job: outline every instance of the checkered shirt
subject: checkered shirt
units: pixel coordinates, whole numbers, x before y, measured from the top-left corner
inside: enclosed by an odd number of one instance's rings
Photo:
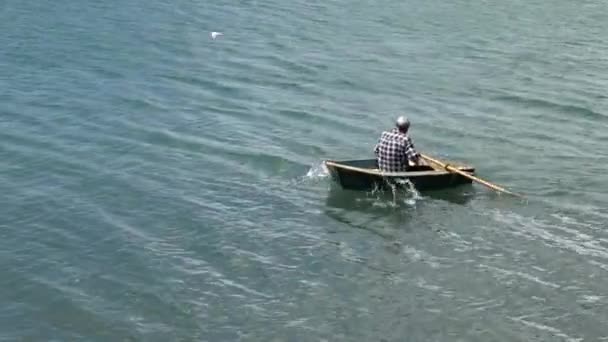
[[[390,172],[402,172],[407,170],[409,160],[415,161],[419,155],[415,150],[414,146],[410,137],[406,134],[399,132],[397,128],[383,132],[376,145],[374,151],[378,161],[378,166],[381,171]]]

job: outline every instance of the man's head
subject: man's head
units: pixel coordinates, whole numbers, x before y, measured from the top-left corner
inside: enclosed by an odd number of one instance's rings
[[[408,118],[404,116],[399,116],[396,121],[396,126],[400,132],[405,133],[407,132],[410,126],[410,122]]]

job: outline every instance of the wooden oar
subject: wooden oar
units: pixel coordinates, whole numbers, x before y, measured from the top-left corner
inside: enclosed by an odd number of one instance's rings
[[[480,183],[488,187],[497,191],[505,193],[518,197],[523,198],[524,196],[507,190],[500,186],[491,183],[481,179],[459,169],[443,163],[440,161],[423,154],[419,155],[424,159],[428,161],[436,164],[449,171],[456,173]]]

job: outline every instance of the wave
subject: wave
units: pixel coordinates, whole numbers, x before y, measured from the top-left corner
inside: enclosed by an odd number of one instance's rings
[[[511,227],[511,233],[534,241],[541,241],[550,247],[555,247],[586,256],[595,258],[608,260],[608,247],[601,245],[598,234],[602,234],[597,228],[582,224],[573,219],[565,220],[563,215],[558,216],[556,220],[552,220],[548,217],[539,218],[533,217],[528,217],[512,212],[498,210],[494,210],[492,216],[495,221],[505,224]],[[592,230],[587,232],[580,231],[584,228]]]
[[[549,111],[553,111],[570,114],[578,114],[583,117],[596,120],[608,120],[608,115],[584,106],[561,103],[557,101],[548,99],[534,98],[518,95],[505,95],[501,96],[497,96],[492,98],[494,100],[507,102],[517,104],[526,107],[533,107],[541,109],[545,109]],[[554,117],[553,120],[557,120],[565,123],[573,120],[569,117]]]

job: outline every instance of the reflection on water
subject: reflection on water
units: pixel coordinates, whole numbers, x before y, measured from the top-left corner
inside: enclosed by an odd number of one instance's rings
[[[448,190],[438,190],[425,192],[423,196],[436,200],[446,201],[454,204],[461,205],[465,205],[469,203],[478,193],[475,187],[471,184],[465,184],[460,186],[452,188]]]
[[[455,204],[464,205],[474,198],[477,192],[471,184],[467,184],[446,190],[427,191],[420,193],[414,189],[410,190],[406,187],[394,188],[388,191],[376,190],[370,192],[346,190],[334,185],[330,187],[326,201],[327,207],[338,208],[353,211],[357,211],[392,212],[406,210],[414,208],[419,203],[424,203],[425,200],[429,199],[445,201]]]

